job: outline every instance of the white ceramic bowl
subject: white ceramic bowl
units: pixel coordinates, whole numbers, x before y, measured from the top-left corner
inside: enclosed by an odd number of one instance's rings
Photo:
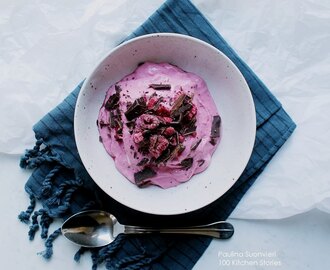
[[[256,118],[253,100],[247,84],[237,67],[222,53],[212,46],[200,40],[187,36],[176,34],[162,33],[142,36],[131,40],[120,45],[111,51],[96,67],[90,76],[86,79],[78,96],[74,119],[74,125],[75,137],[79,153],[83,163],[91,177],[107,194],[119,202],[131,208],[148,213],[166,215],[187,213],[207,205],[219,198],[234,184],[243,171],[250,157],[254,145],[256,129]],[[154,186],[141,189],[122,176],[120,172],[116,169],[112,158],[107,154],[103,146],[99,141],[99,135],[96,123],[99,111],[109,86],[135,70],[138,64],[145,61],[166,62],[176,65],[186,71],[195,73],[203,78],[206,82],[222,119],[221,134],[221,141],[213,156],[210,166],[203,172],[194,176],[187,182],[172,188],[164,189]]]

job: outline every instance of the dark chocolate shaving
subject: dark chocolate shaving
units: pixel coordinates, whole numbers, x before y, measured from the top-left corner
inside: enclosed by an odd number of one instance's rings
[[[105,104],[105,109],[109,111],[115,109],[118,105],[120,96],[119,93],[120,92],[116,93],[110,96]]]
[[[219,137],[220,137],[220,131],[221,119],[219,115],[215,115],[217,116],[213,116],[212,126],[211,129],[211,133],[210,137],[214,138]]]
[[[142,97],[135,100],[132,105],[130,105],[125,113],[125,115],[128,121],[130,121],[143,114],[147,110],[146,103],[143,97]]]
[[[109,125],[109,124],[104,123],[101,119],[101,121],[99,123],[100,128],[103,128]]]
[[[182,133],[183,136],[187,136],[192,134],[197,131],[196,130],[197,127],[195,126],[189,126],[191,127],[187,127],[183,129],[181,133]]]
[[[115,120],[116,116],[113,111],[110,111],[109,118],[110,127],[113,128],[117,127],[116,126],[116,122]]]
[[[137,166],[142,166],[146,165],[149,161],[149,159],[144,157],[138,164],[137,162]]]
[[[178,144],[178,145],[170,147],[167,148],[162,154],[162,155],[155,160],[155,164],[165,163],[166,162],[171,160],[176,157],[181,153],[182,153],[185,148],[185,146],[181,144]]]
[[[133,121],[128,121],[130,122],[126,122],[126,125],[130,131],[134,129],[135,125],[135,122]]]
[[[148,167],[147,167],[142,170],[134,174],[134,178],[135,182],[138,187],[141,187],[149,183],[151,181],[147,180],[153,177],[156,176],[157,173],[155,171]]]
[[[197,140],[193,145],[192,143],[191,149],[192,151],[196,150],[200,143],[201,143],[202,139]]]
[[[184,100],[185,100],[186,96],[186,94],[181,94],[174,102],[174,103],[171,109],[171,116],[175,115],[177,111],[182,105]]]
[[[179,144],[178,147],[179,147],[178,150],[178,154],[180,154],[185,150],[185,146],[183,144]]]
[[[139,146],[138,151],[143,154],[145,154],[145,155],[149,153],[149,151],[150,141],[148,140],[143,140],[143,141],[139,143]]]
[[[197,128],[196,123],[197,120],[195,116],[193,119],[191,119],[188,123],[184,124],[183,125],[180,131],[180,132],[183,136],[187,136],[195,132]]]
[[[183,105],[177,109],[178,110],[172,112],[171,115],[173,117],[175,117],[182,114],[188,114],[190,109],[192,108],[192,105],[188,103],[184,105]]]
[[[123,126],[123,122],[122,124],[120,117],[117,116],[115,120],[116,126],[119,130],[122,130]]]
[[[176,117],[175,117],[174,121],[171,122],[170,125],[180,125],[183,118],[181,113],[180,115],[179,115]]]
[[[181,168],[187,170],[191,168],[193,163],[193,158],[187,158],[183,160],[180,162],[180,164]]]
[[[200,168],[203,164],[204,164],[205,160],[202,159],[197,161]]]
[[[212,145],[216,145],[217,142],[219,137],[220,137],[220,131],[221,119],[219,115],[215,115],[217,116],[213,116],[213,119],[211,128],[210,141],[209,141]]]
[[[156,163],[154,164],[158,164],[167,162],[170,158],[171,154],[173,150],[173,148],[172,150],[169,146],[154,162]]]
[[[215,146],[216,145],[218,140],[216,139],[218,138],[215,138],[211,137],[209,143],[210,143]]]
[[[122,89],[117,83],[115,86],[115,90],[118,95],[122,90]]]
[[[171,89],[171,85],[169,84],[151,84],[150,83],[149,88],[153,88],[155,90],[167,90],[167,91]]]

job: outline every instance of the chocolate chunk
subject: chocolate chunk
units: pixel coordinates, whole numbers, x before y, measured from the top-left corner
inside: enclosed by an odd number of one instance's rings
[[[118,95],[122,90],[122,89],[117,83],[115,86],[115,90]]]
[[[116,93],[110,96],[105,104],[105,109],[109,111],[115,109],[118,105],[120,96],[119,93]]]
[[[166,163],[166,162],[171,160],[176,157],[184,151],[185,147],[185,146],[181,144],[177,144],[179,145],[170,146],[156,159],[154,160],[155,164]]]
[[[149,150],[150,142],[149,140],[143,140],[143,141],[139,143],[139,146],[138,151],[143,154],[149,154]]]
[[[122,141],[123,139],[123,134],[121,129],[117,130],[117,131],[114,136],[114,138],[118,141]]]
[[[212,126],[211,129],[211,133],[210,137],[214,138],[219,137],[220,137],[220,131],[221,119],[219,115],[215,115],[217,116],[213,116]]]
[[[213,116],[213,119],[211,128],[210,141],[209,141],[212,145],[216,145],[217,141],[217,140],[220,136],[220,131],[221,119],[219,115],[215,115],[217,116]]]
[[[146,103],[143,97],[140,98],[135,100],[132,105],[130,105],[125,113],[125,115],[128,121],[130,121],[141,115],[145,112],[146,112],[147,108]]]
[[[145,185],[150,182],[149,179],[155,176],[156,176],[157,173],[155,171],[148,167],[147,167],[142,170],[134,174],[134,178],[135,182],[138,187],[141,187]]]
[[[170,122],[170,125],[180,125],[182,120],[183,119],[182,114],[180,114],[174,118],[174,121]]]
[[[155,90],[167,90],[167,91],[171,89],[171,85],[169,84],[151,84],[150,83],[149,88],[153,88]]]
[[[197,161],[200,168],[203,164],[204,164],[205,160],[202,159]]]
[[[196,123],[197,120],[195,116],[193,119],[192,119],[187,123],[183,123],[180,132],[183,136],[187,136],[194,133],[195,132],[197,128]]]
[[[183,105],[177,109],[177,110],[172,113],[171,114],[172,117],[175,117],[181,114],[188,114],[190,109],[192,108],[192,105],[188,103],[188,104]]]
[[[149,159],[144,157],[137,165],[138,166],[142,166],[146,165],[149,161]]]
[[[109,124],[104,123],[101,119],[101,121],[99,123],[100,128],[103,128],[109,125]]]
[[[192,151],[196,150],[200,143],[201,143],[202,139],[197,140],[193,145],[192,143],[191,149]]]
[[[116,127],[120,130],[122,130],[123,126],[123,123],[122,123],[120,118],[118,117],[116,117],[115,122],[116,123]]]
[[[111,128],[121,129],[123,128],[123,124],[121,120],[121,115],[116,115],[114,110],[111,110],[109,116],[109,123]]]
[[[170,159],[172,151],[174,150],[169,147],[156,159],[155,158],[155,162],[154,160],[155,164],[157,164],[164,163]]]
[[[209,143],[210,143],[215,146],[218,140],[216,139],[218,138],[211,137]]]
[[[193,158],[187,158],[183,160],[180,162],[180,164],[181,168],[187,170],[191,168],[193,164]]]
[[[110,127],[113,128],[117,127],[116,126],[116,124],[115,120],[116,116],[113,111],[110,111],[109,118]]]
[[[178,147],[179,147],[178,152],[178,154],[180,154],[185,150],[185,146],[183,144],[179,144]]]
[[[182,133],[183,136],[187,136],[192,134],[197,131],[196,130],[197,127],[195,126],[191,126],[193,127],[188,127],[183,130]]]
[[[176,114],[178,109],[182,106],[184,99],[185,101],[186,95],[187,94],[181,94],[174,102],[174,103],[171,109],[171,116]]]
[[[128,127],[129,131],[133,131],[133,130],[135,126],[135,121],[129,121],[131,122],[126,122],[126,126]]]

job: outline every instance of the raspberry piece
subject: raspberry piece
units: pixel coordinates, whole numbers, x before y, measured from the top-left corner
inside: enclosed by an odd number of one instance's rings
[[[177,141],[175,137],[175,136],[171,138],[170,141],[170,145],[175,146],[177,145]]]
[[[148,102],[147,104],[147,108],[150,110],[154,107],[158,100],[158,98],[156,97],[151,97]]]
[[[149,151],[151,155],[155,158],[158,158],[168,146],[169,144],[168,140],[163,136],[161,135],[152,135],[150,138],[150,142]]]
[[[154,129],[158,127],[160,123],[160,121],[157,116],[149,114],[143,114],[137,119],[136,124],[138,128],[139,126],[142,130],[149,129]]]
[[[187,116],[188,120],[191,120],[197,113],[197,108],[195,104],[192,104],[192,107],[189,112]]]
[[[156,111],[156,114],[160,116],[170,116],[170,110],[162,104],[161,103]]]
[[[173,120],[171,117],[163,116],[165,117],[160,117],[162,121],[166,124],[168,124],[174,121]]]
[[[180,135],[179,136],[179,142],[182,143],[183,143],[184,139],[185,139],[184,136]]]
[[[164,131],[163,135],[164,134],[166,136],[170,136],[174,134],[175,133],[175,129],[172,127],[167,127]]]
[[[133,134],[133,139],[134,143],[138,144],[144,140],[144,138],[142,132],[138,132]]]

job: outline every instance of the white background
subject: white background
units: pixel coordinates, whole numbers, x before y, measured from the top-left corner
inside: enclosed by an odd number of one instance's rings
[[[278,153],[243,199],[231,217],[242,219],[267,219],[292,218],[281,220],[231,220],[236,229],[235,237],[228,242],[214,241],[198,263],[195,269],[220,269],[217,256],[220,251],[247,252],[260,251],[277,252],[277,257],[267,259],[281,261],[281,269],[329,269],[330,261],[325,255],[329,253],[330,227],[330,182],[329,176],[330,152],[330,92],[329,88],[330,52],[330,2],[325,0],[303,1],[238,0],[234,1],[194,0],[193,2],[266,84],[280,101],[298,126],[293,135]],[[3,218],[0,227],[3,234],[0,248],[1,268],[16,269],[59,269],[90,269],[90,260],[86,255],[80,264],[73,262],[72,257],[76,249],[61,238],[56,240],[53,259],[48,263],[35,254],[43,249],[40,239],[30,243],[27,239],[27,226],[19,223],[15,216],[29,204],[23,186],[30,173],[18,169],[19,155],[34,144],[31,126],[48,111],[59,103],[93,68],[98,60],[142,23],[163,1],[158,0],[130,1],[68,1],[0,1],[0,89],[1,93],[0,110],[0,169],[2,184],[0,202]],[[237,266],[237,269],[273,269],[269,267]],[[300,213],[306,213],[299,216],[291,217]],[[231,265],[228,269],[236,269]]]

